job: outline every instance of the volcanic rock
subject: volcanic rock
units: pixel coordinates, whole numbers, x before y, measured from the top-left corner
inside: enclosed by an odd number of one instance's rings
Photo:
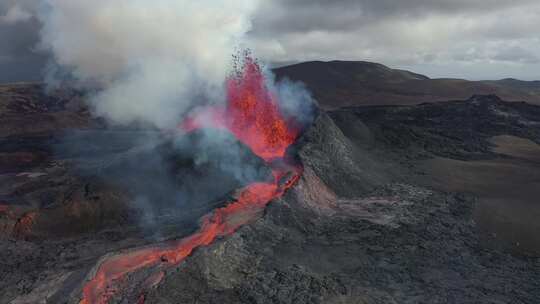
[[[332,61],[328,62],[314,61],[273,69],[279,79],[287,78],[304,83],[312,93],[323,109],[336,109],[347,106],[376,105],[412,105],[424,102],[429,102],[455,100],[463,100],[474,94],[496,94],[506,100],[515,101],[525,101],[535,104],[540,104],[540,81],[522,81],[514,79],[506,79],[494,81],[470,81],[462,79],[430,79],[429,77],[408,71],[392,69],[381,64],[358,61]]]
[[[211,245],[199,248],[181,264],[150,275],[143,270],[125,277],[125,290],[115,295],[111,303],[136,303],[144,298],[144,303],[538,303],[540,299],[540,254],[536,220],[540,164],[535,152],[540,146],[540,107],[525,103],[503,101],[497,97],[477,95],[468,100],[432,103],[409,106],[366,106],[345,108],[321,113],[297,143],[295,149],[304,172],[298,183],[282,197],[273,201],[253,223],[244,226],[231,236],[221,238]],[[141,228],[141,214],[149,213],[137,207],[129,190],[104,178],[99,172],[118,172],[131,161],[138,163],[156,151],[165,156],[172,172],[196,170],[190,160],[174,153],[170,141],[165,140],[140,148],[125,135],[131,133],[136,138],[148,130],[112,130],[87,117],[79,132],[65,134],[74,121],[61,116],[84,118],[84,111],[52,106],[33,115],[52,117],[62,122],[52,127],[5,128],[0,152],[15,155],[44,153],[45,157],[28,163],[5,161],[0,168],[0,303],[78,303],[85,281],[103,258],[158,244],[168,239],[178,239],[192,232],[195,220],[176,223],[177,217],[170,217],[160,234]],[[223,203],[225,198],[207,202],[193,209],[194,218]],[[81,145],[82,142],[100,143],[97,134],[122,138],[113,145]],[[140,175],[151,174],[150,163],[141,165]],[[11,121],[19,121],[16,112],[9,112]],[[75,149],[65,149],[70,142]],[[134,175],[128,184],[139,178]]]
[[[174,272],[167,273],[163,283],[146,296],[146,303],[436,303],[534,303],[540,299],[540,294],[535,286],[540,282],[540,266],[536,258],[515,255],[483,247],[474,218],[473,211],[478,198],[472,194],[443,192],[422,184],[419,175],[405,166],[380,167],[377,178],[356,170],[356,181],[348,179],[345,169],[336,165],[343,161],[350,168],[353,146],[367,154],[377,154],[378,147],[365,150],[366,142],[356,143],[345,136],[326,114],[321,115],[303,139],[304,144],[300,151],[300,158],[305,167],[305,173],[297,185],[283,198],[276,201],[268,208],[266,215],[254,224],[244,227],[233,236],[206,248],[200,249]],[[487,102],[507,106],[524,106],[503,103],[490,97],[477,97]],[[345,182],[351,187],[358,186],[358,190],[341,193]],[[472,100],[449,105],[467,109]],[[406,179],[399,177],[399,170],[409,172]],[[387,177],[392,171],[396,172],[395,181]],[[340,176],[346,180],[330,179],[331,174]],[[382,122],[386,120],[371,116],[373,121]],[[373,134],[376,142],[386,139]],[[408,110],[398,109],[398,117]],[[410,112],[423,111],[411,106]],[[405,138],[412,145],[418,144]],[[327,175],[318,176],[323,170]]]

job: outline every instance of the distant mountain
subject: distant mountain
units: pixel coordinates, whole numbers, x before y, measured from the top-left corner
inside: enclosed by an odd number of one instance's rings
[[[432,79],[426,76],[408,71],[393,69],[381,64],[361,61],[333,61],[329,62],[313,61],[278,68],[273,70],[279,79],[284,78],[303,82],[313,93],[322,108],[331,109],[347,106],[391,104],[389,105],[405,105],[459,99],[466,99],[475,94],[495,94],[506,100],[517,101],[525,101],[535,104],[540,104],[540,81],[524,81],[513,79],[507,79],[492,81],[470,81],[462,79]]]

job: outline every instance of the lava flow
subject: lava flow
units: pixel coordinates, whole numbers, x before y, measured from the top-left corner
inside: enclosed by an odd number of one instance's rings
[[[195,116],[187,119],[180,127],[187,132],[202,128],[213,128],[226,129],[266,162],[272,170],[273,181],[252,183],[240,191],[235,200],[225,207],[213,211],[202,219],[200,229],[194,234],[183,239],[156,246],[144,248],[110,257],[101,262],[92,278],[83,288],[83,298],[79,304],[106,304],[121,288],[122,281],[126,274],[145,268],[153,267],[158,270],[148,280],[150,285],[156,285],[164,275],[160,268],[177,265],[185,259],[198,247],[211,244],[216,238],[232,234],[239,228],[257,218],[271,200],[279,197],[299,179],[302,170],[300,165],[286,165],[286,151],[298,138],[300,130],[292,120],[285,119],[280,110],[278,101],[269,91],[265,83],[266,80],[258,64],[251,57],[246,56],[242,71],[227,80],[228,104],[222,108],[209,108]],[[139,300],[144,301],[143,294]]]

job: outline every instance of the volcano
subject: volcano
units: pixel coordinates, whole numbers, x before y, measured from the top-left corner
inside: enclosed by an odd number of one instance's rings
[[[225,108],[209,108],[196,117],[189,118],[180,128],[189,132],[199,128],[210,127],[227,130],[271,166],[273,177],[272,181],[254,183],[239,191],[235,199],[226,206],[216,210],[202,219],[200,229],[192,235],[177,241],[172,241],[165,245],[146,248],[108,258],[101,262],[93,276],[83,288],[83,298],[79,304],[106,304],[115,294],[124,276],[140,269],[150,267],[158,269],[149,278],[162,278],[162,267],[177,265],[189,256],[197,247],[210,245],[216,238],[232,234],[241,226],[252,221],[270,201],[283,195],[286,190],[295,184],[301,173],[300,165],[289,164],[290,158],[286,160],[286,151],[298,138],[300,131],[291,121],[286,121],[279,108],[279,103],[267,89],[266,81],[258,64],[250,57],[245,57],[243,70],[227,80],[228,103]],[[151,285],[159,284],[160,279],[151,279]],[[210,118],[209,123],[205,124],[202,118]],[[287,165],[275,166],[277,161]],[[142,292],[140,299],[145,299]]]
[[[540,107],[526,102],[509,102],[493,95],[476,95],[462,100],[425,102],[423,98],[410,105],[356,105],[354,99],[345,107],[320,110],[308,125],[300,125],[285,112],[256,61],[247,57],[226,82],[226,103],[194,109],[173,132],[111,126],[93,117],[80,101],[81,93],[67,88],[45,96],[39,84],[5,85],[0,90],[0,145],[0,303],[262,303],[283,304],[296,303],[539,303],[540,243],[537,232],[540,135]],[[238,180],[215,159],[224,159],[251,169],[238,175],[249,177]],[[228,138],[216,153],[202,143],[206,135]],[[190,192],[193,204],[176,205]],[[182,153],[179,147],[191,147],[195,153]],[[227,160],[230,151],[242,156]],[[151,209],[139,201],[152,201]],[[141,189],[151,194],[141,198]],[[406,78],[419,76],[405,73]]]

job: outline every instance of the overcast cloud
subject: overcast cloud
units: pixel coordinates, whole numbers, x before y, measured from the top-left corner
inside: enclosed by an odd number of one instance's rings
[[[249,42],[257,56],[269,62],[279,63],[312,60],[364,60],[380,62],[393,67],[409,69],[433,77],[457,77],[473,79],[495,79],[507,77],[526,79],[540,79],[540,35],[537,31],[540,26],[540,1],[533,0],[342,0],[267,0],[262,2],[253,19],[253,30],[248,34]],[[40,0],[0,0],[0,81],[33,80],[37,78],[46,61],[46,55],[40,53],[38,48],[40,24],[34,16]]]

